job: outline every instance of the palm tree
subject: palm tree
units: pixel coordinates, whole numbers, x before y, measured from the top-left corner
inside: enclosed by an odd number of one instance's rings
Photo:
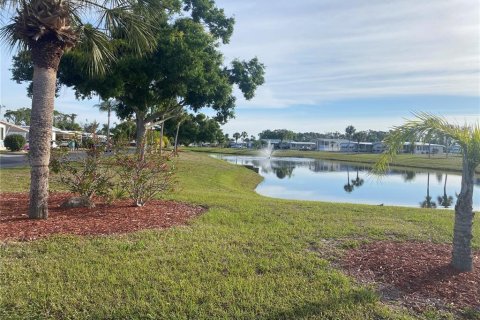
[[[236,131],[233,135],[234,140],[235,138],[235,142],[236,144],[238,140],[241,136],[241,134],[237,132]]]
[[[0,8],[3,12],[10,11],[15,13],[10,23],[1,29],[0,38],[10,46],[29,50],[34,67],[33,78],[33,90],[30,132],[28,136],[36,138],[30,141],[31,186],[30,191],[29,218],[48,218],[48,183],[51,135],[57,72],[60,61],[64,53],[75,48],[82,52],[86,66],[91,73],[100,73],[105,70],[107,61],[114,59],[110,41],[111,35],[123,35],[123,40],[129,42],[140,54],[155,47],[155,35],[147,20],[140,17],[146,17],[148,12],[157,13],[152,7],[160,8],[156,2],[140,0],[33,0],[29,1],[7,0],[0,0]],[[95,21],[95,27],[86,21]]]
[[[404,141],[419,141],[424,137],[433,134],[442,134],[456,141],[462,147],[462,177],[461,190],[455,206],[455,215],[453,245],[451,263],[453,267],[460,271],[473,271],[473,261],[471,243],[472,238],[473,210],[473,195],[475,168],[480,164],[480,126],[478,122],[474,124],[461,126],[448,123],[444,118],[425,113],[420,113],[415,115],[416,119],[407,121],[404,125],[395,127],[385,139],[384,142],[387,147],[385,152],[376,164],[374,170],[375,172],[384,173],[395,155],[400,151],[403,145]]]
[[[248,133],[245,131],[244,130],[241,134],[241,137],[244,142],[247,137],[248,139]]]
[[[118,104],[116,100],[112,99],[107,99],[109,100],[105,100],[99,104],[96,104],[95,107],[96,107],[102,112],[107,112],[107,129],[106,133],[107,137],[107,144],[111,143],[110,142],[110,126],[111,112],[115,110]]]

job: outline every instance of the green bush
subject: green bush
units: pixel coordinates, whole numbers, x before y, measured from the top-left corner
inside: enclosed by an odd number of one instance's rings
[[[113,175],[109,169],[109,165],[104,158],[105,156],[103,148],[93,148],[86,151],[86,155],[82,160],[76,161],[68,158],[68,152],[63,150],[55,151],[51,153],[50,166],[51,172],[57,174],[59,181],[68,188],[68,190],[84,199],[90,208],[95,207],[94,198],[96,196],[103,198],[107,200],[111,195],[114,184],[112,180]]]
[[[5,137],[4,142],[4,146],[11,151],[17,151],[21,150],[26,143],[26,142],[25,138],[21,135],[17,134],[13,134]]]

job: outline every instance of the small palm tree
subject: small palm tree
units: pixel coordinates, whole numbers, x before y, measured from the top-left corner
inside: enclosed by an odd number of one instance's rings
[[[9,46],[29,50],[34,65],[32,106],[30,132],[30,145],[31,179],[29,213],[30,218],[48,218],[48,183],[51,134],[57,72],[60,61],[64,53],[75,48],[81,51],[85,65],[92,74],[105,71],[107,61],[114,59],[110,41],[112,36],[123,35],[123,39],[134,47],[139,54],[155,47],[155,35],[146,18],[147,14],[160,12],[158,3],[145,0],[34,0],[29,1],[7,0],[0,0],[0,9],[4,12],[11,10],[15,13],[10,23],[1,29],[0,36]],[[94,26],[87,21],[96,21]],[[151,6],[157,7],[155,11]]]
[[[473,209],[473,194],[475,169],[480,163],[480,126],[478,122],[474,124],[461,126],[448,123],[444,118],[425,113],[418,113],[415,120],[409,120],[403,125],[394,128],[384,140],[387,149],[374,167],[374,172],[383,173],[387,170],[388,166],[392,159],[401,149],[405,141],[418,141],[425,137],[434,134],[442,134],[456,141],[462,147],[462,177],[461,190],[455,206],[455,217],[453,243],[451,263],[453,267],[460,271],[473,271],[473,261],[471,243],[472,237],[472,227],[474,214]]]
[[[96,107],[102,112],[107,112],[107,133],[106,131],[107,138],[107,142],[109,145],[110,141],[110,126],[111,112],[116,110],[116,108],[118,104],[116,100],[114,99],[107,99],[109,100],[105,100],[99,104],[96,104],[95,107]]]

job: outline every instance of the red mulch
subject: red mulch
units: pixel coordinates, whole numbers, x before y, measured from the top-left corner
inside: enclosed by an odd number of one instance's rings
[[[410,242],[402,243],[381,241],[368,244],[357,249],[350,250],[343,259],[342,265],[350,274],[362,281],[379,283],[383,288],[383,293],[386,298],[400,299],[404,304],[416,310],[421,310],[427,306],[463,308],[472,308],[480,311],[480,251],[474,252],[474,272],[460,273],[456,271],[449,265],[452,249],[452,245]]]
[[[152,200],[143,207],[132,206],[132,200],[119,200],[109,205],[104,203],[97,204],[94,209],[82,208],[60,208],[60,204],[73,195],[66,193],[54,193],[49,196],[49,217],[45,220],[34,220],[28,219],[28,193],[0,193],[0,240],[19,240],[23,241],[32,240],[54,234],[99,235],[126,233],[144,229],[165,228],[186,223],[190,219],[204,212],[205,208],[172,201]]]

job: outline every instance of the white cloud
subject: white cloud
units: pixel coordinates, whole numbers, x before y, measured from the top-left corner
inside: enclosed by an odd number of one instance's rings
[[[246,3],[240,0],[232,1],[217,1],[229,13],[234,13],[237,21],[235,33],[230,44],[224,48],[227,58],[239,57],[248,59],[256,54],[267,65],[265,90],[258,93],[258,101],[246,102],[240,99],[239,104],[243,107],[283,107],[298,104],[317,104],[322,101],[340,99],[347,97],[372,97],[415,94],[436,95],[479,95],[479,2],[469,0],[405,1],[305,1],[297,2],[286,1]]]

